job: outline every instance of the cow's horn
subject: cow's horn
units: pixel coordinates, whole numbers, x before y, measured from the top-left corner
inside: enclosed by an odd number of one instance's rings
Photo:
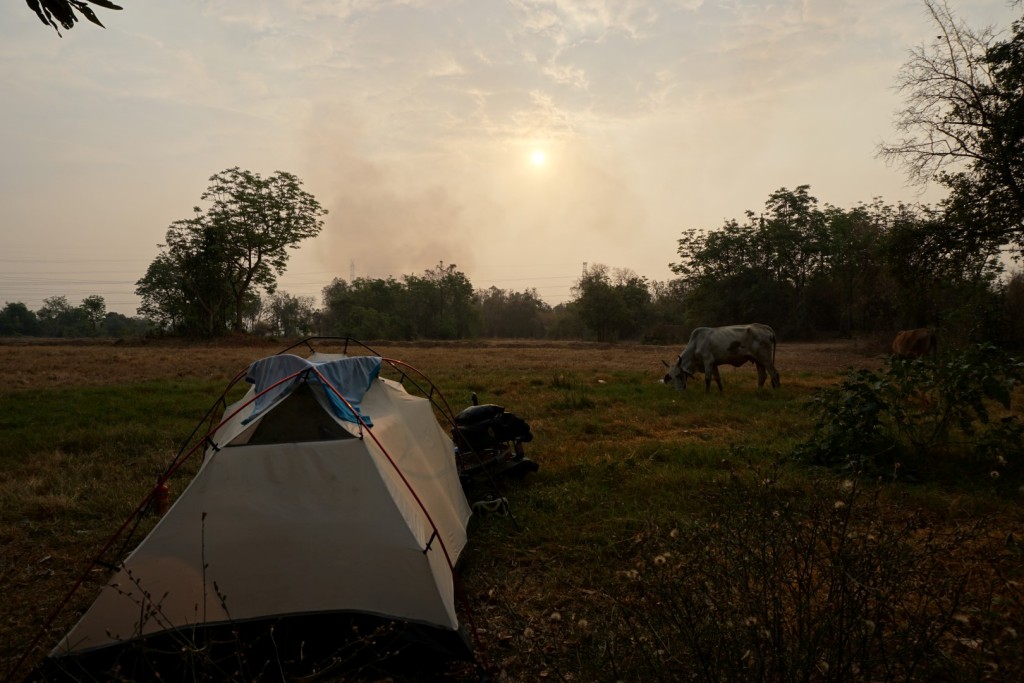
[[[670,366],[667,362],[667,361],[662,360],[664,361],[662,361],[666,368],[669,368]]]

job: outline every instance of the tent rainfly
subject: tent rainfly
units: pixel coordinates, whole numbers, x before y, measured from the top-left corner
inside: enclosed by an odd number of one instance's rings
[[[242,399],[226,409],[222,423],[210,434],[201,468],[167,513],[122,563],[89,609],[51,652],[51,659],[85,653],[163,633],[193,632],[203,627],[326,613],[363,615],[416,625],[467,647],[455,611],[454,567],[466,542],[466,528],[471,511],[460,484],[450,437],[440,427],[428,400],[408,393],[400,383],[380,377],[381,357],[314,354],[307,359],[292,355],[271,356],[251,364],[245,379],[253,385]]]

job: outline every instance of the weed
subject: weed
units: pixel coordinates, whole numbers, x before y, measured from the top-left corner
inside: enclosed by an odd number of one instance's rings
[[[549,382],[549,386],[562,392],[561,400],[555,403],[553,407],[568,410],[578,410],[595,408],[596,404],[589,396],[583,383],[578,380],[576,376],[570,373],[564,374],[560,373],[553,376]]]
[[[1021,670],[1022,656],[1016,636],[1021,627],[1021,587],[999,577],[993,568],[1009,557],[1006,549],[991,541],[983,520],[947,529],[932,528],[921,514],[885,503],[877,486],[864,487],[860,479],[823,480],[809,491],[782,486],[775,467],[736,470],[709,500],[707,514],[692,520],[679,520],[668,530],[663,524],[651,525],[637,551],[619,570],[621,592],[611,601],[615,618],[601,648],[580,659],[594,663],[593,675],[610,670],[629,680],[804,681],[982,680],[987,674],[999,679],[1007,670]]]

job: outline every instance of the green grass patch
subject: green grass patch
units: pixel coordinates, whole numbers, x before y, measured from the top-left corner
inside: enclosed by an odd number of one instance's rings
[[[0,394],[0,465],[5,469],[42,450],[54,449],[73,455],[92,455],[98,452],[132,453],[172,445],[184,436],[219,394],[224,386],[201,382],[155,382],[146,384],[102,387],[27,390]]]

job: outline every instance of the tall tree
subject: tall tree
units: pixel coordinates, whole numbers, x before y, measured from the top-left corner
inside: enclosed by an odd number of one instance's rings
[[[69,328],[73,321],[73,309],[66,296],[52,296],[44,299],[42,307],[36,312],[41,328],[41,333],[45,336],[50,336],[54,337],[65,336],[69,334]]]
[[[167,233],[164,251],[155,258],[137,284],[136,292],[142,299],[140,311],[165,327],[191,335],[211,337],[223,332],[233,314],[230,304],[231,296],[227,284],[225,253],[223,245],[226,234],[205,225],[198,219],[187,219],[173,223]]]
[[[830,206],[825,209],[826,222],[829,227],[829,245],[826,250],[828,257],[824,272],[830,285],[828,293],[836,308],[834,315],[835,323],[840,333],[845,336],[851,335],[854,329],[868,329],[872,322],[870,318],[885,298],[879,287],[880,281],[884,276],[878,255],[884,227],[878,221],[878,213],[885,210],[879,200],[868,206],[860,206],[848,211]]]
[[[312,195],[302,189],[302,182],[294,174],[278,171],[266,179],[257,174],[234,167],[211,177],[211,185],[201,198],[213,202],[206,214],[206,224],[225,236],[220,246],[224,251],[225,277],[235,305],[234,329],[242,330],[243,301],[252,286],[260,286],[272,295],[276,288],[276,277],[284,272],[289,257],[288,249],[294,249],[301,240],[318,236],[323,226],[322,216],[328,213]]]
[[[944,328],[947,337],[956,336],[962,341],[969,339],[986,339],[989,332],[994,332],[997,304],[995,297],[997,279],[1002,271],[997,249],[953,221],[955,213],[919,210],[902,212],[890,228],[881,244],[880,254],[893,283],[898,287],[899,295],[896,305],[898,328],[939,324]]]
[[[271,298],[269,306],[269,315],[271,324],[276,332],[286,337],[308,334],[312,328],[312,324],[314,309],[314,298],[310,296],[294,296],[285,292],[278,292]]]
[[[644,334],[640,324],[646,317],[651,301],[649,286],[646,280],[627,269],[613,271],[603,264],[593,264],[581,277],[573,289],[575,311],[587,332],[599,341],[612,342],[624,338],[639,338]]]
[[[193,316],[196,307],[190,297],[183,275],[186,271],[180,255],[176,253],[167,252],[159,254],[150,264],[145,274],[136,284],[136,294],[142,299],[138,313],[153,321],[160,329],[191,333],[197,333],[203,329],[201,325],[195,324]]]
[[[350,283],[337,278],[322,290],[323,308],[320,314],[318,328],[321,333],[348,336],[363,340],[378,339],[413,339],[415,335],[415,324],[405,313],[408,308],[406,301],[407,296],[404,284],[390,277],[386,279],[358,278]]]
[[[21,336],[34,336],[39,334],[40,324],[34,312],[27,308],[26,304],[19,302],[8,302],[0,312],[0,335]]]
[[[698,318],[692,322],[707,325],[725,324],[741,320],[769,320],[780,326],[784,323],[789,332],[805,332],[812,324],[808,289],[811,278],[821,273],[828,258],[830,243],[826,213],[817,207],[818,200],[810,194],[808,185],[801,185],[793,190],[783,188],[771,193],[760,215],[747,210],[745,224],[729,219],[721,230],[709,231],[687,229],[678,241],[679,263],[670,264],[671,269],[683,278],[689,291],[690,313]]]
[[[106,305],[104,297],[97,295],[92,295],[83,299],[81,303],[81,307],[91,327],[93,334],[97,335],[100,333],[106,314]]]
[[[991,28],[976,30],[957,19],[944,1],[923,0],[938,33],[934,42],[916,47],[897,77],[897,87],[905,99],[905,106],[896,113],[895,124],[901,136],[879,147],[880,156],[903,165],[910,179],[922,183],[939,181],[951,189],[949,204],[957,213],[982,213],[987,218],[961,227],[987,239],[1024,247],[1024,22],[1014,22],[1008,38],[1002,38]]]
[[[137,292],[143,299],[143,310],[151,314],[155,308],[161,318],[174,320],[207,334],[216,334],[225,320],[236,330],[243,330],[247,306],[257,287],[274,294],[278,276],[284,272],[289,258],[288,250],[296,248],[300,241],[318,235],[323,226],[322,217],[328,213],[312,195],[303,190],[301,181],[295,175],[279,171],[268,178],[234,167],[212,176],[202,199],[211,203],[208,209],[194,208],[194,217],[173,223],[168,230],[165,244],[145,275],[137,284]]]
[[[471,336],[476,320],[476,310],[473,304],[473,286],[464,273],[457,270],[457,265],[440,262],[436,267],[425,270],[422,276],[407,275],[403,277],[406,294],[406,316],[415,323],[417,336],[438,339],[457,339]]]
[[[786,294],[788,300],[772,302],[775,309],[781,306],[791,308],[796,329],[805,333],[810,327],[808,304],[808,286],[812,277],[822,271],[829,247],[825,214],[817,208],[818,200],[809,194],[809,185],[801,185],[791,191],[785,188],[772,193],[766,203],[759,230],[760,250],[765,258],[764,266],[771,275],[775,290]]]

